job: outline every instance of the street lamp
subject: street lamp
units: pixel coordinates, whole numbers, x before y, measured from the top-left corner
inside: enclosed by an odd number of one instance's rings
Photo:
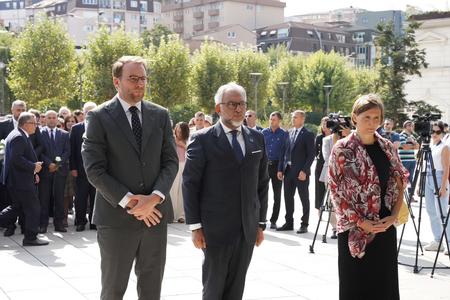
[[[333,86],[334,85],[324,85],[323,87],[325,91],[327,104],[326,111],[327,116],[329,113],[329,99]]]
[[[257,102],[257,91],[258,85],[262,75],[262,73],[249,73],[249,74],[251,77],[253,82],[255,93],[255,111],[256,117],[258,117]]]
[[[276,84],[282,88],[282,109],[283,117],[285,114],[285,102],[287,87],[289,83],[287,82],[279,82]]]

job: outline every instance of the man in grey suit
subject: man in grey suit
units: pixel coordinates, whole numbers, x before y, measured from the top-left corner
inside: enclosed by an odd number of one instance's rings
[[[127,287],[130,272],[134,260],[137,279],[138,299],[147,300],[160,299],[161,286],[166,258],[167,230],[168,215],[173,213],[170,201],[163,201],[167,198],[178,169],[178,160],[169,117],[167,110],[157,105],[143,100],[147,78],[145,61],[140,57],[124,56],[113,64],[113,81],[118,93],[113,99],[101,105],[96,109],[89,112],[86,123],[86,130],[82,150],[82,157],[88,180],[97,190],[94,208],[93,223],[97,226],[98,232],[97,236],[101,257],[102,284],[101,299],[108,300],[122,299]]]
[[[234,83],[229,83],[219,88],[215,97],[216,111],[220,116],[220,121],[216,125],[197,132],[193,135],[187,150],[187,157],[183,177],[183,193],[186,221],[192,231],[192,237],[195,247],[203,250],[205,259],[203,265],[203,300],[237,300],[242,298],[247,270],[250,263],[255,243],[258,247],[264,239],[263,231],[265,227],[268,196],[268,181],[267,160],[264,139],[262,133],[242,125],[246,108],[246,93],[244,88]]]

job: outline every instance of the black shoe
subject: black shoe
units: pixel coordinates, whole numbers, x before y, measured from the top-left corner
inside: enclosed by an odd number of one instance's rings
[[[298,231],[295,233],[300,234],[306,233],[308,232],[307,227],[307,226],[302,225]]]
[[[67,230],[62,224],[60,225],[55,225],[54,231],[57,232],[67,232]]]
[[[89,230],[97,230],[97,228],[95,224],[90,224],[89,228],[91,229]]]
[[[7,237],[14,235],[15,231],[15,228],[17,227],[13,226],[9,226],[4,232],[4,236]]]
[[[24,234],[25,232],[25,228],[23,227],[21,227],[21,234]]]
[[[275,230],[278,231],[291,231],[293,230],[293,226],[294,225],[285,223],[282,227],[279,227]]]
[[[47,226],[40,226],[38,230],[38,233],[43,234],[47,233]]]
[[[38,238],[37,238],[33,240],[29,240],[24,238],[23,241],[23,246],[41,246],[48,245],[49,243],[48,241],[42,240]]]
[[[276,223],[271,223],[270,228],[271,229],[277,229],[277,227]]]
[[[333,234],[329,237],[332,239],[337,239],[337,237],[336,230],[333,230],[332,233]]]
[[[85,225],[77,225],[76,227],[76,231],[79,232],[86,230],[85,229]]]

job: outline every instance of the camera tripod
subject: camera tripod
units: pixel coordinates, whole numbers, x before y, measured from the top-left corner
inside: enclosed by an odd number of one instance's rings
[[[423,269],[432,269],[431,277],[433,277],[435,269],[450,269],[450,267],[445,266],[440,268],[436,266],[437,261],[440,251],[437,251],[434,263],[432,267],[418,266],[419,246],[421,250],[421,255],[423,255],[423,249],[420,240],[420,236],[422,212],[423,199],[425,195],[425,188],[427,173],[430,169],[434,187],[434,194],[436,197],[442,222],[443,231],[439,243],[439,250],[441,246],[444,238],[444,236],[448,246],[448,238],[445,229],[448,223],[450,210],[447,212],[447,216],[445,217],[439,197],[439,189],[436,176],[436,172],[433,161],[431,150],[429,143],[429,139],[426,139],[422,144],[418,154],[418,159],[414,173],[411,189],[411,193],[407,199],[408,207],[415,229],[417,238],[416,242],[415,261],[414,265],[399,262],[398,264],[413,267],[413,272],[418,273]],[[411,203],[414,191],[418,182],[419,208],[418,221],[417,228],[415,222],[413,213],[411,207]],[[399,255],[403,235],[406,224],[404,224],[398,247],[398,253]]]
[[[324,212],[327,211],[328,213],[327,224],[326,222],[325,232],[322,236],[322,241],[323,243],[327,243],[327,234],[330,222],[331,216],[334,211],[331,201],[331,199],[329,190],[328,188],[324,197],[325,200],[323,204],[321,205],[320,210],[319,218],[315,232],[312,243],[309,247],[310,254],[311,253],[315,253],[314,251],[314,247],[320,225],[322,218]]]

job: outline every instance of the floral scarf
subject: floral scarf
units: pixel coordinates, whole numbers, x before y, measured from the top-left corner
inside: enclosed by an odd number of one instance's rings
[[[348,244],[351,256],[361,258],[364,256],[366,247],[374,238],[376,234],[366,233],[356,225],[359,220],[366,220],[378,221],[381,204],[381,191],[379,179],[376,169],[365,148],[357,134],[353,132],[347,137],[338,141],[333,148],[329,163],[329,185],[332,201],[336,212],[337,222],[337,230],[339,233],[349,230]],[[404,168],[392,143],[388,140],[375,133],[376,140],[386,155],[391,164],[390,167],[390,174],[384,199],[386,207],[391,210],[396,201],[399,193],[395,177],[400,177],[406,187],[408,176],[408,171]]]

